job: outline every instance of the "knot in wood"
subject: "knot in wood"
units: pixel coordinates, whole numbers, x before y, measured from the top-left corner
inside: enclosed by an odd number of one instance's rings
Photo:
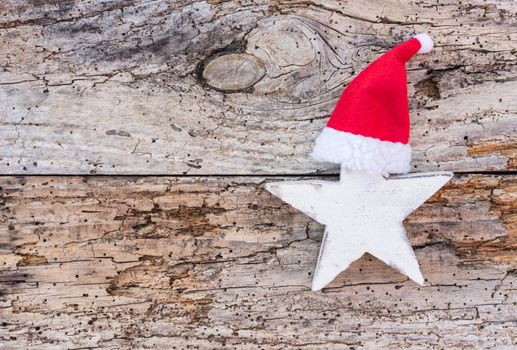
[[[208,62],[204,68],[202,76],[207,85],[214,89],[225,92],[238,92],[248,90],[265,76],[265,67],[261,60],[252,55],[244,53],[231,53],[225,55],[219,56]]]

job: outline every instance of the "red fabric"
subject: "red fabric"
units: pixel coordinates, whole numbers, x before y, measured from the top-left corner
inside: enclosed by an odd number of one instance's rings
[[[409,116],[407,96],[407,84],[405,63],[420,50],[421,44],[417,39],[413,38],[397,46],[377,59],[361,72],[345,89],[328,122],[328,127],[341,131],[374,138],[384,141],[408,143],[409,139]]]

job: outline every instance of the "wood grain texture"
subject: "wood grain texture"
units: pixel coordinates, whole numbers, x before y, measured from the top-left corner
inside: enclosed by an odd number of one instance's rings
[[[517,176],[510,171],[517,169],[517,64],[517,3],[513,1],[308,1],[4,0],[0,2],[0,174],[117,174],[212,175],[176,177],[0,176],[0,349],[145,349],[515,349],[517,342]],[[337,168],[309,160],[312,142],[321,131],[344,86],[373,59],[416,32],[430,32],[437,44],[432,54],[416,56],[408,66],[414,171],[500,172],[500,175],[459,175],[406,220],[405,225],[428,285],[419,287],[369,255],[362,258],[319,294],[309,289],[324,228],[266,192],[263,183],[298,177],[260,177],[255,175],[334,173]],[[247,174],[251,177],[213,176]]]
[[[397,43],[417,32],[427,31],[435,38],[436,48],[431,54],[414,57],[408,68],[415,170],[503,171],[517,168],[516,30],[516,2],[501,0],[451,2],[431,1],[231,1],[37,0],[3,0],[0,6],[0,174],[298,174],[336,171],[331,165],[312,162],[308,155],[314,139],[322,129],[342,89],[365,65]]]
[[[265,191],[263,183],[283,178],[235,177],[0,177],[0,342],[7,349],[101,348],[106,349],[146,348],[186,349],[514,349],[517,341],[516,297],[517,269],[517,176],[463,175],[455,178],[405,221],[405,225],[427,281],[427,286],[419,287],[374,258],[366,255],[319,294],[309,290],[323,228]]]

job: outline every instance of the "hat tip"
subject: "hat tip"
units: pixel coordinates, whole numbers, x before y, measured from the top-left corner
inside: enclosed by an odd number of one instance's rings
[[[432,49],[434,45],[432,38],[426,33],[420,33],[413,37],[415,38],[420,42],[421,46],[419,50],[418,49],[418,53],[429,53]]]

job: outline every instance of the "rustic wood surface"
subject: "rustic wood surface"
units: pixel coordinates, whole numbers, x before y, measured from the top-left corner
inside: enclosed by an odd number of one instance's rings
[[[0,3],[0,149],[0,174],[183,174],[302,174],[337,170],[329,165],[315,163],[308,158],[312,143],[324,125],[345,84],[369,62],[403,39],[423,30],[435,38],[436,48],[431,54],[415,57],[408,66],[415,169],[467,171],[516,169],[517,121],[516,76],[517,4],[510,0],[453,2],[429,1],[228,1],[40,0],[5,0]]]
[[[104,348],[108,349],[149,348],[183,349],[187,347],[205,349],[392,349],[396,348],[429,349],[516,349],[517,282],[517,176],[459,175],[407,219],[405,225],[427,281],[425,287],[420,287],[374,258],[365,256],[320,293],[310,292],[310,285],[323,227],[265,191],[263,184],[280,178],[77,177],[1,177],[0,238],[1,340],[8,349],[45,348]]]
[[[505,0],[431,1],[325,1],[13,0],[1,0],[0,5],[0,175],[0,218],[0,349],[196,349],[515,349],[517,345],[517,95],[517,2]],[[314,139],[322,129],[344,86],[368,63],[400,41],[418,32],[427,32],[435,38],[435,48],[430,54],[416,56],[408,66],[414,171],[452,170],[462,172],[404,222],[427,281],[421,288],[371,256],[365,256],[319,294],[309,291],[323,227],[264,191],[264,182],[298,179],[297,175],[322,174],[321,178],[333,179],[339,168],[311,161],[308,156]],[[163,177],[67,176],[61,174],[168,175]]]

